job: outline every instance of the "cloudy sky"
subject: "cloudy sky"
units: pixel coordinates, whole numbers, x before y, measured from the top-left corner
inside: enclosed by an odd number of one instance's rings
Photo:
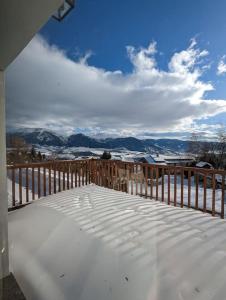
[[[167,4],[165,0],[84,1],[78,0],[74,11],[61,23],[51,20],[35,37],[8,69],[6,75],[7,115],[7,128],[45,128],[68,134],[79,132],[99,137],[108,136],[166,137],[188,138],[192,132],[198,132],[204,139],[212,139],[221,126],[226,124],[226,18],[224,13],[226,9],[225,1],[219,1],[217,5],[210,0],[188,1],[174,0]]]

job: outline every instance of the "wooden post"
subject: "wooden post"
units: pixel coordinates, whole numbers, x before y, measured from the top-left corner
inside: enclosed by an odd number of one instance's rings
[[[174,206],[177,206],[177,170],[175,166],[174,171]]]
[[[182,168],[180,168],[181,172],[181,207],[182,209],[184,205],[183,200],[184,192],[183,194],[184,184],[184,169]]]
[[[188,173],[188,206],[190,209],[191,197],[191,170],[189,170]]]
[[[222,187],[221,185],[222,191],[221,206],[221,218],[224,219],[224,201],[225,191],[224,193],[225,189],[225,176],[223,173],[222,178]]]
[[[204,189],[203,194],[203,212],[206,212],[206,193],[207,183],[207,179],[206,174],[204,174],[203,185],[203,191]]]
[[[26,202],[29,202],[29,181],[28,168],[26,168]]]
[[[171,189],[170,182],[170,169],[168,166],[168,205],[170,205],[170,194],[171,190],[170,187]]]
[[[215,173],[213,173],[212,178],[212,216],[215,216],[215,190],[216,184],[215,177]]]
[[[161,197],[162,195],[161,199],[162,197],[162,202],[164,202],[164,167],[162,167],[162,172],[161,176],[162,180],[162,194]]]
[[[15,170],[16,169],[12,168],[12,206],[14,207],[16,203],[15,198]]]
[[[21,206],[23,202],[22,195],[22,169],[20,166],[19,171],[19,203]]]

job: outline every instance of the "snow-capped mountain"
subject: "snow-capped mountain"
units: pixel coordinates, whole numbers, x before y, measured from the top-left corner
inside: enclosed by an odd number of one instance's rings
[[[118,138],[114,138],[98,139],[87,136],[83,134],[73,134],[68,137],[64,137],[54,132],[44,129],[38,128],[36,129],[26,129],[14,130],[7,133],[8,138],[17,136],[22,138],[29,144],[43,146],[83,147],[91,148],[112,149],[124,149],[132,151],[136,151],[165,154],[169,154],[181,152],[185,152],[187,150],[189,142],[175,139],[150,139],[142,140],[132,137]]]
[[[51,131],[43,129],[37,128],[38,129],[33,129],[27,128],[29,129],[23,129],[11,131],[7,133],[7,137],[10,137],[15,136],[23,138],[26,142],[26,143],[34,145],[39,144],[37,145],[57,146],[63,146],[67,143],[67,139]]]

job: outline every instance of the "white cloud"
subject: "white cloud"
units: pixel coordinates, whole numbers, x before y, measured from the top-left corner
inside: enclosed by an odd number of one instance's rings
[[[187,130],[195,120],[204,119],[226,111],[226,100],[204,99],[204,94],[208,91],[213,90],[212,84],[201,80],[203,69],[203,59],[209,53],[205,50],[199,50],[194,39],[187,49],[174,54],[169,62],[169,69],[165,71],[159,69],[155,57],[157,50],[157,45],[154,41],[146,48],[135,49],[132,45],[127,47],[128,56],[133,66],[132,74],[125,74],[120,70],[111,72],[88,65],[87,59],[92,55],[90,51],[82,60],[74,61],[69,59],[64,51],[49,45],[42,37],[36,36],[12,65],[8,69],[6,79],[7,98],[7,124],[11,127],[42,127],[60,130],[70,133],[76,128],[84,128],[89,132],[96,131],[108,134],[135,135],[144,132],[163,132]]]
[[[223,56],[219,62],[218,64],[217,71],[217,75],[224,75],[222,74],[226,73],[226,69],[225,56]]]

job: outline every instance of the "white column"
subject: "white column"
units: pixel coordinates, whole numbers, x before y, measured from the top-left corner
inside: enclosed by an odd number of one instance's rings
[[[9,273],[8,245],[8,208],[7,189],[6,168],[6,145],[5,122],[5,93],[4,72],[0,71],[0,278],[6,277]]]

